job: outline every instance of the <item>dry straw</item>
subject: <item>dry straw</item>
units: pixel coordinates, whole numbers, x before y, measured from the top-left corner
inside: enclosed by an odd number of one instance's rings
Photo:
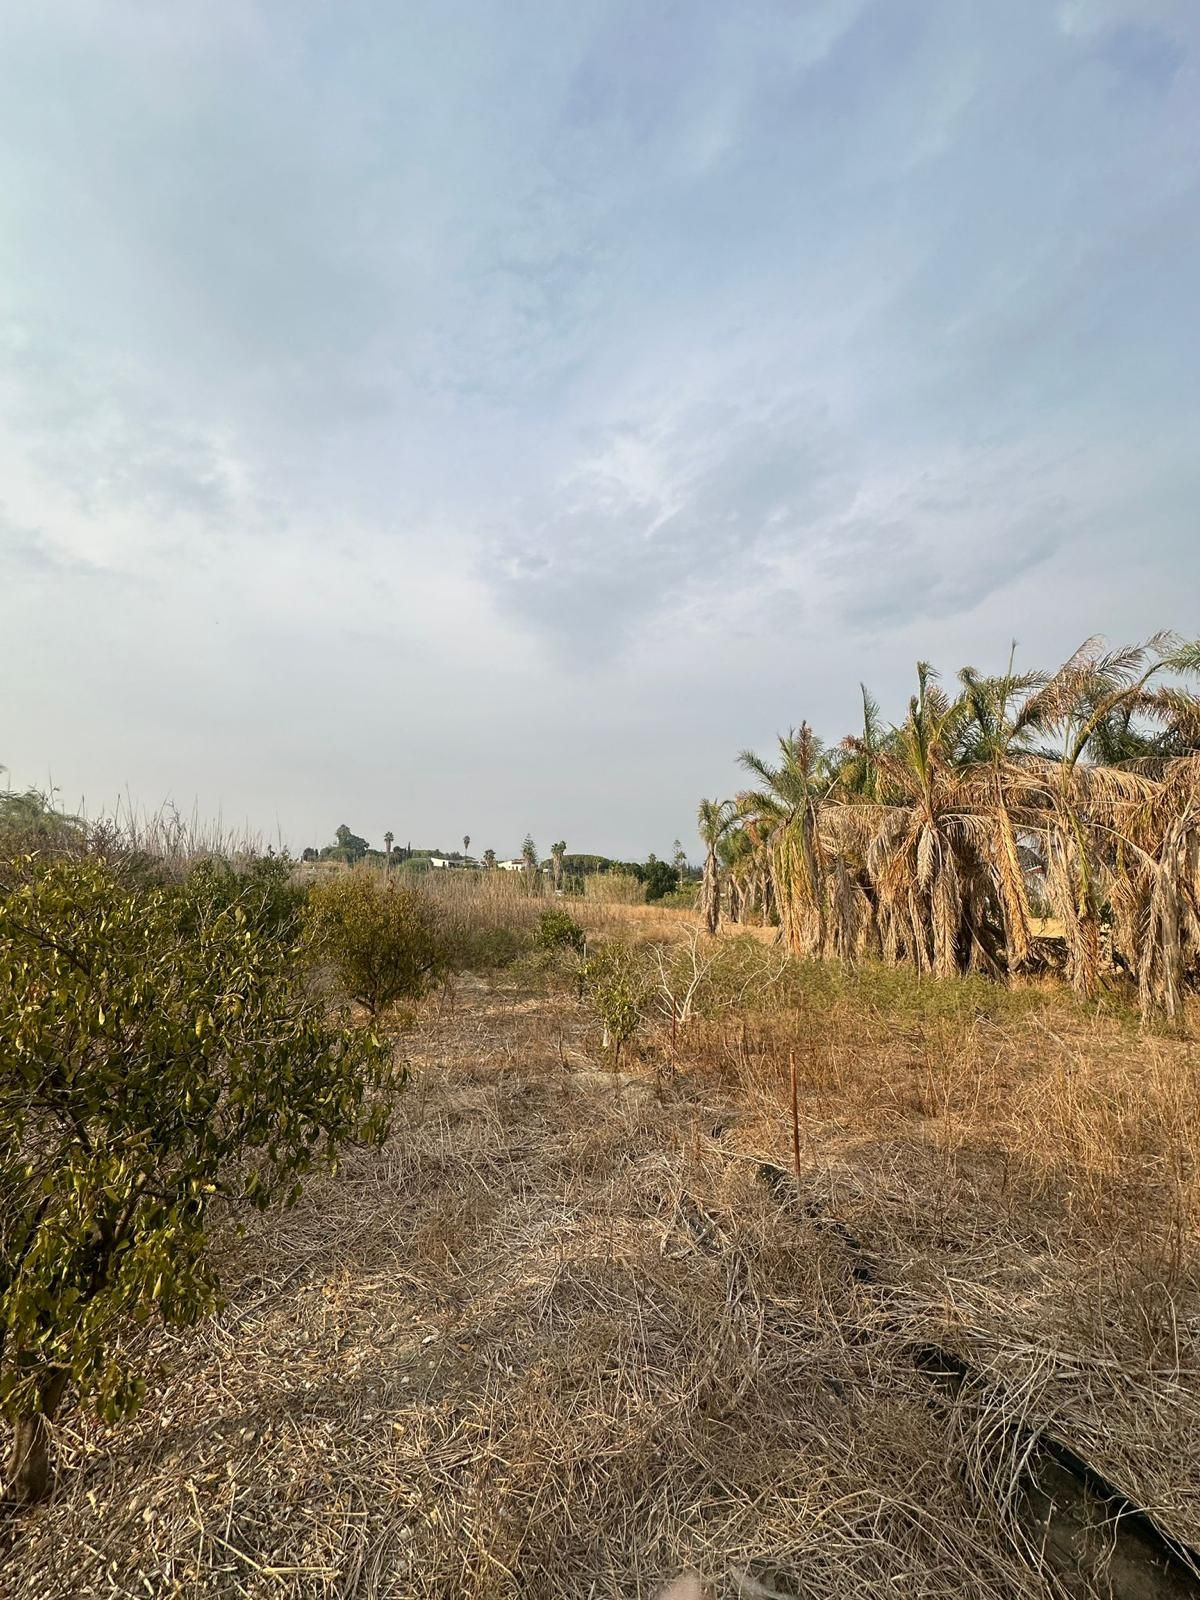
[[[646,1597],[687,1568],[719,1595],[1024,1600],[1054,1592],[1027,1476],[1028,1441],[1044,1429],[1069,1440],[1180,1540],[1200,1538],[1200,1364],[1196,1363],[1197,1063],[1193,1047],[1085,1014],[1052,993],[1014,994],[965,982],[907,985],[887,970],[780,969],[770,948],[735,939],[712,1006],[677,1033],[672,1079],[651,1072],[666,1029],[643,1042],[643,1061],[615,1079],[599,1062],[595,1025],[569,994],[508,979],[465,982],[408,1040],[415,1073],[390,1145],[309,1191],[299,1209],[228,1242],[228,1309],[190,1334],[157,1342],[158,1383],[143,1414],[113,1434],[89,1423],[67,1433],[60,1498],[24,1528],[5,1528],[0,1590],[18,1600],[137,1595],[302,1597]],[[914,1349],[933,1346],[960,1359],[972,1376],[947,1395],[917,1366]],[[801,1179],[791,1176],[792,1064]]]

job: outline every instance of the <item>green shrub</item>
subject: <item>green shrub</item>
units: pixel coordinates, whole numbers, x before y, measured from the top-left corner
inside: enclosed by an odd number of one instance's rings
[[[582,989],[602,1024],[604,1048],[612,1047],[614,1070],[618,1066],[622,1049],[634,1036],[642,1024],[651,992],[653,979],[645,951],[621,942],[614,941],[594,946],[581,968]]]
[[[289,1205],[298,1197],[302,1177],[349,1140],[382,1140],[388,1123],[387,1095],[402,1081],[375,1037],[331,1025],[323,1002],[311,993],[291,943],[262,935],[254,895],[214,897],[208,875],[173,885],[131,886],[100,860],[28,861],[0,885],[0,1408],[16,1431],[9,1487],[15,1499],[37,1500],[50,1486],[46,1423],[71,1392],[110,1421],[136,1408],[145,1390],[129,1331],[156,1315],[170,1325],[189,1325],[218,1302],[218,1275],[207,1248],[210,1211],[217,1200]]]
[[[252,927],[268,937],[294,942],[301,932],[303,913],[308,891],[304,884],[296,881],[295,864],[288,855],[267,854],[234,864],[222,857],[203,858],[190,866],[184,880],[185,890],[197,913],[209,914],[224,907],[240,906]]]
[[[697,906],[699,886],[694,883],[688,883],[683,886],[663,895],[658,903],[665,908],[687,910],[694,910]]]
[[[582,951],[586,941],[584,929],[562,908],[554,908],[542,912],[535,937],[535,943],[540,949],[551,950],[567,949]]]
[[[659,901],[679,887],[679,873],[669,862],[651,859],[640,870],[641,880],[645,886],[647,904]]]
[[[328,961],[343,992],[376,1015],[402,1000],[417,1000],[446,978],[450,968],[451,948],[438,907],[426,894],[369,870],[355,870],[315,885],[308,894],[307,921],[313,949]]]
[[[85,844],[87,831],[82,820],[59,811],[51,796],[34,790],[21,793],[0,792],[0,855],[15,856],[25,854],[67,853],[81,850]]]

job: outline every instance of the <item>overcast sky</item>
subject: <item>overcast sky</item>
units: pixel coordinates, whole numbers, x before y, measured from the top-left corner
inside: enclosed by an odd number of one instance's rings
[[[1022,661],[1053,664],[1093,631],[1128,640],[1164,626],[1200,633],[1200,7],[1195,0],[628,0],[326,0],[0,0],[0,758],[17,786],[52,781],[97,811],[124,793],[319,844],[343,821],[369,836],[515,852],[523,835],[626,856],[694,840],[695,802],[737,787],[736,753],[805,718],[831,738],[853,726],[860,678],[898,716],[918,658],[997,667],[1016,636]]]

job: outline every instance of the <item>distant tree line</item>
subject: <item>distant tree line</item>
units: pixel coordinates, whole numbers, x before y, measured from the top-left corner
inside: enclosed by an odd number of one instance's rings
[[[652,851],[645,861],[624,860],[591,853],[568,853],[563,839],[553,843],[548,857],[542,858],[531,835],[527,833],[518,857],[527,871],[547,871],[552,877],[556,888],[580,893],[586,877],[613,873],[631,876],[646,887],[646,899],[653,902],[673,893],[692,881],[699,881],[701,870],[690,865],[678,839],[674,843],[671,861],[659,859]],[[496,852],[488,847],[477,861],[465,853],[470,843],[470,834],[463,837],[464,851],[394,845],[392,833],[386,834],[384,851],[373,849],[367,840],[344,823],[337,828],[334,841],[322,847],[307,847],[301,854],[305,862],[336,861],[351,864],[373,861],[424,869],[432,857],[486,870],[498,866]]]

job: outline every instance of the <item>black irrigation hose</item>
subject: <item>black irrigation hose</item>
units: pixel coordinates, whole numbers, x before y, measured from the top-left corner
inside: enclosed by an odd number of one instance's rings
[[[1143,1547],[1141,1558],[1163,1572],[1163,1600],[1180,1600],[1184,1596],[1200,1597],[1200,1553],[1162,1528],[1151,1514],[1105,1476],[1067,1442],[1047,1433],[1014,1426],[1029,1458],[1040,1457],[1060,1468],[1087,1498],[1102,1505],[1111,1522],[1114,1544],[1119,1538]],[[855,1281],[873,1286],[885,1302],[894,1298],[894,1292],[880,1282],[877,1270],[861,1240],[839,1219],[828,1216],[818,1201],[802,1201],[804,1217],[840,1239],[852,1256],[851,1269]],[[917,1371],[955,1397],[976,1375],[965,1360],[933,1343],[909,1345],[907,1353]],[[760,1160],[757,1174],[783,1208],[794,1209],[798,1198],[794,1175],[771,1163]]]

